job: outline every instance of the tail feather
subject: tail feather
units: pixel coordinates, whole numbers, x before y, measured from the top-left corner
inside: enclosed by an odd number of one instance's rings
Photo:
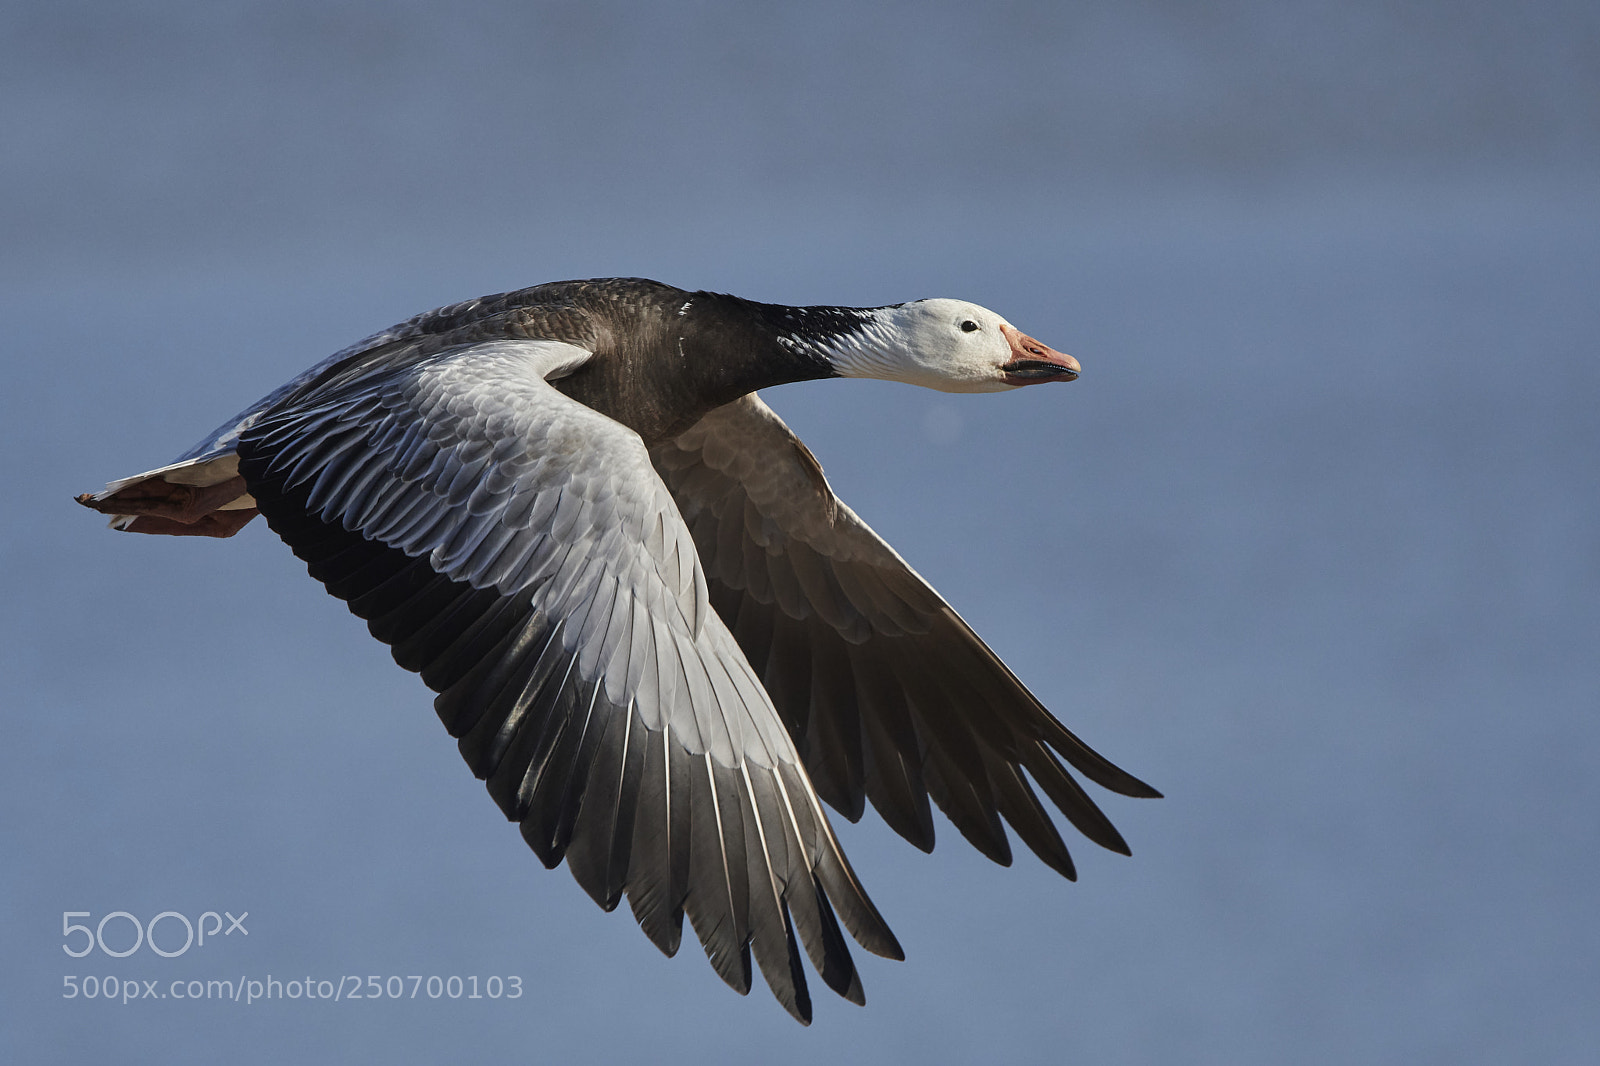
[[[231,452],[186,460],[109,483],[102,492],[80,494],[75,500],[83,505],[111,517],[110,527],[117,530],[155,534],[225,537],[233,535],[258,513],[243,479],[238,474],[238,456]]]

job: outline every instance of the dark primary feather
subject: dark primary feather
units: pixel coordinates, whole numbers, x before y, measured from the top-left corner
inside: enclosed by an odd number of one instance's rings
[[[930,797],[974,846],[995,861],[1009,866],[1012,854],[1002,819],[1053,869],[1074,878],[1071,856],[1029,780],[1091,841],[1127,854],[1124,839],[1061,764],[1059,757],[1104,787],[1131,796],[1156,796],[1155,790],[1106,761],[1058,722],[936,592],[832,494],[814,457],[758,398],[750,396],[712,412],[683,436],[652,448],[652,458],[679,505],[705,563],[711,599],[762,678],[801,752],[820,796],[854,821],[869,800],[896,831],[925,851],[934,845]]]

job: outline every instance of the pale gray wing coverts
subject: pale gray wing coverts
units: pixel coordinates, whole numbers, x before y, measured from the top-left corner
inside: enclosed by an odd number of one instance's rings
[[[708,578],[712,603],[731,629],[785,720],[822,798],[853,821],[860,817],[867,797],[895,830],[925,851],[935,844],[930,795],[968,840],[994,861],[1009,865],[1012,853],[1001,816],[1045,862],[1069,878],[1076,876],[1067,847],[1027,779],[1028,775],[1088,838],[1117,852],[1129,851],[1122,837],[1065,768],[1062,759],[1107,789],[1131,796],[1158,796],[1157,791],[1106,761],[1057,721],[945,601],[831,491],[814,456],[755,394],[714,410],[677,440],[652,448],[652,457],[690,527]]]
[[[645,933],[667,954],[677,951],[686,912],[716,971],[737,991],[749,990],[751,951],[778,999],[802,1021],[811,1014],[796,938],[830,988],[860,1003],[861,986],[835,916],[868,950],[898,959],[903,953],[845,861],[791,740],[755,672],[708,600],[704,574],[688,528],[635,432],[563,396],[547,382],[589,358],[586,349],[557,341],[497,341],[457,347],[314,386],[287,410],[267,410],[239,439],[240,468],[267,520],[320,580],[437,693],[436,709],[474,771],[547,866],[566,860],[576,879],[604,909],[626,896]]]

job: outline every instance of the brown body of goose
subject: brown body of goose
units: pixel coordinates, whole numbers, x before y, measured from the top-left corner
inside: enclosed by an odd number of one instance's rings
[[[686,913],[715,970],[741,994],[751,987],[751,953],[776,997],[800,1021],[812,1016],[801,950],[831,989],[859,1004],[865,997],[839,925],[871,952],[900,959],[901,948],[850,869],[820,803],[858,820],[868,799],[894,830],[925,851],[935,843],[930,798],[980,851],[1002,865],[1012,860],[1003,820],[1054,870],[1075,877],[1068,849],[1029,780],[1090,840],[1125,854],[1128,846],[1066,768],[1127,796],[1159,795],[1093,751],[1053,717],[942,598],[832,493],[815,458],[754,392],[781,383],[836,376],[885,377],[952,391],[995,391],[1078,376],[1078,365],[977,305],[946,299],[875,308],[785,307],[627,278],[549,284],[431,311],[338,353],[243,412],[176,462],[78,498],[124,531],[229,537],[259,512],[316,576],[438,694],[434,706],[471,768],[547,867],[561,862],[604,909],[626,897],[645,934],[666,954],[677,950]]]

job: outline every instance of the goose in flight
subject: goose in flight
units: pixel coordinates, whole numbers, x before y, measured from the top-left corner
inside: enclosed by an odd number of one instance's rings
[[[578,883],[607,911],[626,898],[645,934],[668,956],[678,950],[685,913],[718,975],[742,994],[751,987],[751,955],[777,999],[802,1023],[812,1016],[801,951],[830,988],[858,1005],[864,994],[840,926],[871,953],[903,959],[902,949],[852,871],[821,804],[857,821],[869,800],[893,830],[926,852],[935,844],[930,799],[981,853],[1006,866],[1013,854],[1002,820],[1050,867],[1073,879],[1073,861],[1038,790],[1089,840],[1124,854],[1128,845],[1067,769],[1127,797],[1160,795],[1095,752],[1053,717],[950,606],[832,492],[815,457],[755,393],[785,382],[834,377],[880,377],[952,392],[992,392],[1077,377],[1080,365],[975,304],[940,298],[874,308],[780,306],[627,278],[552,283],[432,310],[335,354],[227,422],[176,462],[77,498],[123,531],[229,537],[259,513],[324,585],[437,694],[434,707],[468,763],[547,868],[565,861]]]

